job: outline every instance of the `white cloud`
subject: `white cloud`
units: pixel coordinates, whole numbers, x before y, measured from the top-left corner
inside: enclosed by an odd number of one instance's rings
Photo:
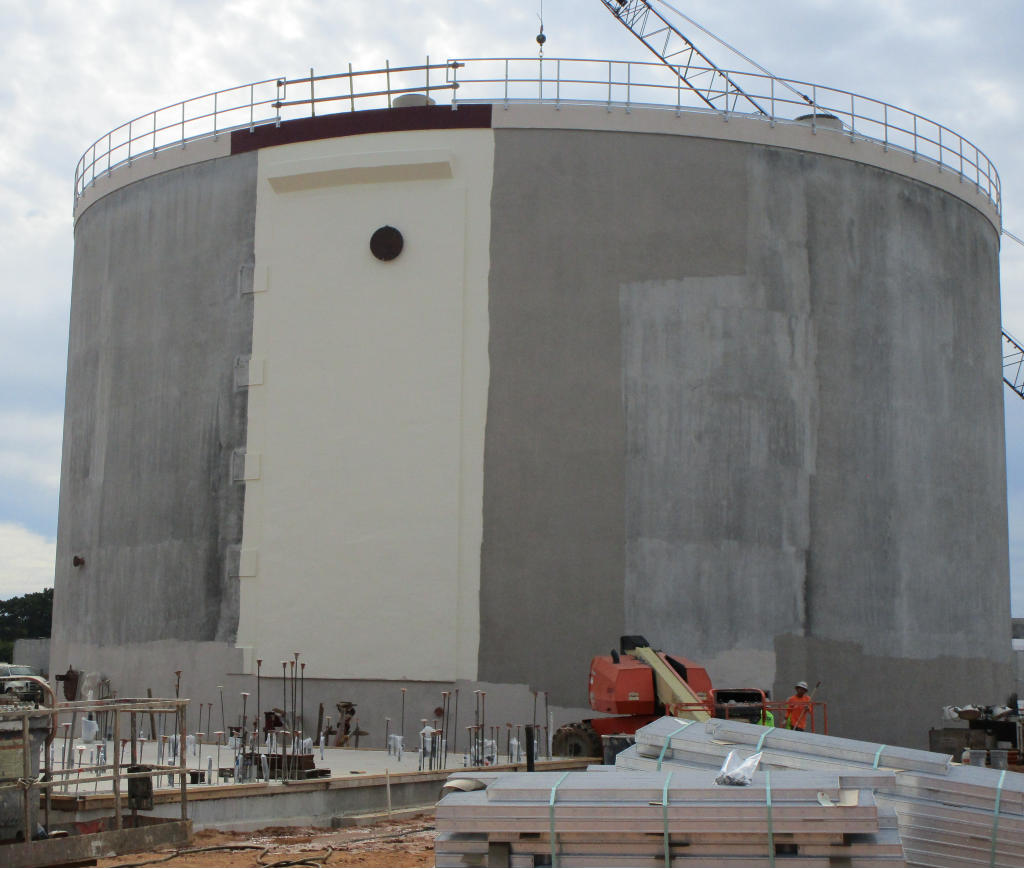
[[[19,525],[11,523],[0,523],[0,600],[53,587],[56,551],[56,541],[34,533]]]
[[[63,420],[62,414],[56,413],[43,414],[27,411],[0,411],[0,479],[6,486],[16,481],[51,490],[59,489]]]

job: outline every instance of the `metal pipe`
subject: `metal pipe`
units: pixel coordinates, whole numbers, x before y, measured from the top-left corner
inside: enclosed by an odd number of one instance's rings
[[[242,740],[241,752],[242,762],[242,768],[245,768],[245,763],[247,744],[247,701],[249,694],[246,692],[240,692],[243,700],[242,727],[241,726],[240,736]]]
[[[287,726],[287,662],[282,660],[282,684],[283,698],[282,717],[281,740],[281,778],[282,782],[287,781],[286,761],[286,749],[284,737],[284,733]]]
[[[549,692],[544,690],[545,698],[545,718],[546,748],[545,755],[550,761],[551,757],[551,743],[550,722],[549,699]]]
[[[457,723],[458,717],[458,701],[459,691],[456,687],[455,694],[455,711],[453,725],[454,740],[452,749],[453,753],[457,753],[457,745],[458,727]]]
[[[174,672],[176,676],[175,697],[176,699],[180,699],[180,680],[182,671],[179,670]],[[176,715],[176,730],[180,731],[182,728],[182,723],[181,721],[182,717],[180,708],[176,707],[175,717]],[[182,748],[182,746],[179,746],[179,753]]]
[[[130,715],[131,741],[130,750],[130,761],[132,767],[138,766],[139,760],[138,756],[137,733],[137,713],[133,711]],[[129,799],[132,816],[132,827],[137,827],[137,809]]]
[[[261,671],[262,659],[257,659],[257,705],[256,710],[257,722],[257,731],[261,730],[259,722],[263,719],[263,714],[261,706],[260,692],[261,686]]]

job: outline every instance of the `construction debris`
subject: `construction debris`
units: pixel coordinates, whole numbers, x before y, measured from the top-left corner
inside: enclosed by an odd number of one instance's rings
[[[635,746],[619,754],[615,765],[620,771],[717,769],[731,750],[744,758],[761,751],[760,769],[779,771],[827,771],[844,775],[860,770],[890,769],[894,772],[892,779],[874,786],[878,805],[896,811],[901,839],[909,862],[925,866],[1024,866],[1024,774],[951,763],[951,756],[878,744],[718,720],[695,725],[665,717],[638,731]]]

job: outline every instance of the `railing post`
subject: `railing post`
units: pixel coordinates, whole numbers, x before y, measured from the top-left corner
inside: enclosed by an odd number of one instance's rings
[[[851,92],[851,143],[855,142],[855,121],[856,117],[855,112],[855,96]]]
[[[217,141],[219,137],[218,130],[217,122],[218,104],[218,93],[215,91],[214,96],[213,125],[214,125],[214,140]]]
[[[108,178],[110,177],[112,168],[111,164],[112,158],[111,154],[112,144],[112,131],[108,133],[108,138],[107,155],[108,161],[107,174]]]
[[[560,69],[561,59],[556,60],[556,110],[560,110]]]
[[[355,111],[354,94],[354,82],[352,64],[348,63],[349,73],[350,95],[350,108],[353,113]],[[428,97],[429,95],[429,87],[428,89]]]
[[[631,63],[627,61],[627,90],[626,111],[627,115],[631,110]]]
[[[887,152],[888,150],[888,106],[886,103],[884,106],[884,151]]]
[[[392,108],[391,83],[390,82],[390,69],[389,60],[386,60],[386,82],[388,106],[389,109]]]
[[[429,96],[430,86],[429,82],[430,72],[430,57],[427,55],[426,60],[425,74],[426,76],[426,87],[425,94],[429,102]],[[353,101],[353,111],[354,109],[354,99]],[[351,63],[350,65],[350,74],[351,72]],[[351,77],[350,79],[350,86],[351,84]]]
[[[775,124],[775,80],[773,76],[771,79],[771,107],[770,120],[771,126],[774,130]]]
[[[114,709],[113,748],[114,755],[112,768],[113,776],[113,786],[115,821],[115,830],[122,830],[122,806],[120,788],[121,783],[120,774],[120,713]]]
[[[509,105],[509,98],[508,94],[509,88],[509,61],[506,57],[505,64],[505,86],[504,105],[504,109],[508,111]]]
[[[612,61],[608,61],[608,68],[609,75],[608,80],[608,97],[607,110],[610,114],[612,110]]]
[[[816,135],[816,121],[817,111],[816,88],[815,84],[812,88],[812,134]]]
[[[917,163],[918,151],[918,139],[917,124],[918,116],[914,113],[913,134],[913,161]]]
[[[157,112],[153,112],[153,144],[152,148],[153,158],[156,159],[157,147],[156,137],[157,133]]]
[[[185,146],[185,122],[186,106],[186,102],[182,102],[182,113],[181,128],[182,132],[181,137],[181,146],[183,150]]]
[[[132,121],[130,121],[128,127],[128,165],[130,169],[132,159]]]
[[[30,798],[31,790],[30,782],[34,779],[31,761],[32,757],[28,714],[24,714],[22,718],[23,777],[24,785],[22,790],[23,804],[24,840],[27,844],[32,841],[35,835],[31,825],[31,802]],[[38,773],[38,769],[34,771]]]
[[[680,67],[676,65],[675,70],[677,77],[677,117],[681,117],[681,85],[682,79]]]
[[[538,103],[542,105],[543,103],[543,55],[541,54],[539,58],[538,98]]]
[[[959,139],[959,150],[960,164],[959,177],[960,183],[963,183],[964,177],[964,166],[963,145],[963,141],[962,137],[958,137]]]
[[[179,715],[180,728],[179,731],[179,751],[180,783],[181,819],[184,823],[188,821],[187,784],[187,756],[186,743],[187,739],[186,726],[186,720],[184,715]],[[180,709],[183,704],[179,704]]]
[[[942,140],[942,126],[940,125],[938,129],[939,130],[938,135],[939,161],[939,171],[941,175],[943,168],[943,156],[942,149],[943,151]]]
[[[458,70],[458,61],[452,61],[452,110],[457,111],[457,101],[459,84],[457,80]]]

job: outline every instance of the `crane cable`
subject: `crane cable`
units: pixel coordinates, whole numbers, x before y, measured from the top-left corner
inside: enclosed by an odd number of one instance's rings
[[[813,107],[814,103],[810,98],[789,84],[784,80],[780,79],[768,70],[749,57],[673,6],[665,0],[656,0],[660,4],[673,12],[736,55],[746,61],[768,77],[776,81],[798,96]]]

